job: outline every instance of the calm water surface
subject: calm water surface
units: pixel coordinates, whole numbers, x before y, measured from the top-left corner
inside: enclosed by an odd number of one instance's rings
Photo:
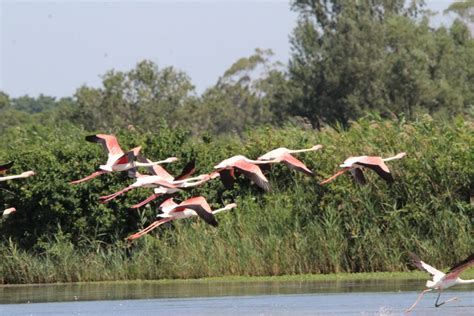
[[[31,315],[99,315],[103,316],[122,315],[402,315],[404,309],[413,303],[425,282],[421,280],[397,280],[395,281],[305,281],[299,282],[289,281],[241,282],[217,281],[198,281],[162,284],[158,283],[82,284],[39,285],[23,286],[0,286],[0,315],[10,316]],[[433,308],[437,295],[429,292],[410,315],[474,315],[474,288],[467,286],[445,292],[441,298],[459,297],[460,301],[449,303],[439,308]]]

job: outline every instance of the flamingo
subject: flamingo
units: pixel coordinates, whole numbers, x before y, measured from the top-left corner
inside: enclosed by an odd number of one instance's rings
[[[176,219],[193,217],[194,216],[199,216],[207,223],[217,228],[218,224],[214,216],[217,213],[235,208],[237,205],[234,203],[229,204],[222,208],[213,211],[204,197],[198,196],[186,200],[178,204],[171,198],[167,199],[158,207],[162,209],[162,214],[156,216],[162,218],[154,222],[144,229],[128,237],[127,240],[131,241],[140,237],[146,234],[152,230],[165,223]]]
[[[143,175],[135,172],[136,181],[127,187],[112,194],[100,197],[101,203],[106,203],[120,195],[126,192],[139,187],[156,188],[159,190],[155,190],[155,194],[151,196],[141,203],[132,206],[132,208],[137,208],[149,202],[160,195],[167,193],[169,194],[174,193],[186,188],[197,186],[215,177],[207,174],[198,176],[197,177],[180,180],[169,181],[165,179],[160,175]]]
[[[340,165],[340,167],[344,168],[329,178],[321,182],[320,184],[323,185],[332,181],[339,176],[347,171],[351,171],[357,183],[365,185],[366,181],[361,168],[367,168],[371,169],[376,172],[379,176],[389,183],[392,183],[394,180],[385,162],[397,159],[403,158],[406,154],[405,152],[402,152],[392,157],[386,158],[382,158],[378,156],[366,156],[350,157],[345,160],[343,164]]]
[[[269,182],[262,172],[258,165],[265,164],[280,162],[280,159],[269,159],[264,161],[254,160],[249,159],[242,155],[237,155],[224,160],[215,166],[214,167],[215,171],[212,173],[219,173],[220,176],[225,188],[228,189],[232,189],[234,181],[235,175],[236,170],[244,174],[248,178],[254,182],[259,187],[266,191],[270,191],[270,186]]]
[[[12,213],[16,212],[16,209],[13,207],[6,209],[3,211],[3,217],[6,217]]]
[[[138,208],[147,204],[158,197],[166,194],[167,195],[186,190],[199,185],[206,182],[219,176],[219,173],[212,173],[208,175],[200,175],[201,179],[197,181],[193,182],[182,182],[178,184],[171,186],[165,186],[161,185],[153,189],[154,193],[146,199],[138,203],[131,206],[130,208]]]
[[[179,159],[175,157],[171,157],[161,161],[151,162],[139,162],[135,161],[135,157],[139,154],[141,147],[136,147],[126,153],[124,153],[119,144],[116,137],[112,135],[100,134],[95,135],[90,135],[85,137],[86,141],[94,143],[100,143],[108,154],[108,159],[105,165],[99,165],[99,170],[84,178],[70,182],[70,184],[76,184],[84,182],[106,173],[117,171],[125,171],[135,167],[148,167],[154,165],[174,162]]]
[[[296,170],[304,173],[310,176],[314,176],[313,172],[307,168],[305,164],[291,155],[292,153],[296,153],[312,151],[316,151],[322,148],[322,145],[316,145],[312,147],[307,149],[292,150],[287,148],[281,147],[273,150],[257,158],[257,160],[262,161],[273,161],[277,160],[284,163],[289,167]]]
[[[410,312],[414,308],[421,299],[425,293],[434,290],[439,290],[439,294],[435,303],[435,307],[438,307],[446,303],[458,299],[454,297],[443,302],[439,303],[438,302],[442,292],[444,290],[458,284],[474,284],[474,279],[468,280],[464,280],[458,277],[463,271],[474,265],[474,253],[464,260],[452,266],[446,274],[442,272],[422,261],[420,259],[416,254],[410,253],[414,265],[420,269],[429,273],[433,276],[432,280],[428,280],[426,283],[426,289],[422,291],[416,301],[405,312]]]

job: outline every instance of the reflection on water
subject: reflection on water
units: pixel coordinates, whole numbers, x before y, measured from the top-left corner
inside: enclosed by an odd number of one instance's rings
[[[53,315],[57,316],[70,315],[95,316],[166,315],[305,315],[404,315],[403,310],[411,305],[424,285],[424,280],[362,281],[268,281],[262,282],[208,281],[193,281],[167,283],[149,282],[37,285],[15,286],[4,286],[0,288],[0,316],[36,316]],[[474,314],[474,295],[473,288],[467,285],[443,293],[443,300],[457,295],[460,300],[435,309],[434,304],[437,293],[428,293],[410,316],[429,315],[443,316],[448,315],[465,316]]]
[[[361,281],[258,281],[247,282],[227,281],[203,281],[193,280],[188,282],[163,283],[157,282],[103,283],[64,284],[30,285],[0,286],[0,304],[46,302],[73,301],[106,300],[145,299],[162,298],[179,298],[202,297],[267,295],[298,294],[333,293],[364,292],[384,292],[415,291],[422,290],[425,282],[423,280]],[[464,286],[457,289],[461,290],[470,290]]]
[[[0,316],[43,316],[47,315],[64,316],[76,315],[87,316],[132,316],[191,315],[195,316],[224,315],[253,315],[257,316],[272,315],[309,315],[380,316],[395,315],[400,316],[404,315],[404,309],[412,303],[416,296],[417,292],[364,292],[362,293],[301,294],[252,296],[231,296],[188,298],[171,298],[128,300],[83,301],[23,304],[6,304],[0,305]],[[463,316],[474,315],[472,292],[462,292],[456,291],[456,295],[461,300],[452,304],[447,304],[439,308],[434,308],[435,295],[428,295],[409,316]]]

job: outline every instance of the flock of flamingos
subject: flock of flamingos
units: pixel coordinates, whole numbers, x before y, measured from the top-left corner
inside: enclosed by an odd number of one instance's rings
[[[237,155],[224,160],[214,166],[214,170],[208,174],[191,177],[195,173],[194,161],[189,162],[178,176],[173,176],[164,169],[160,164],[176,162],[177,157],[171,157],[161,161],[152,161],[140,154],[141,147],[136,147],[126,153],[122,150],[115,136],[103,134],[98,134],[85,137],[88,142],[102,144],[108,155],[107,163],[99,166],[97,171],[84,178],[69,183],[78,184],[92,179],[106,173],[126,171],[131,178],[135,179],[134,183],[117,192],[100,197],[100,203],[105,203],[130,190],[142,187],[153,189],[153,195],[142,201],[130,207],[137,208],[145,205],[157,197],[164,195],[169,196],[177,192],[201,185],[208,181],[219,177],[226,189],[232,189],[237,174],[242,174],[266,192],[270,190],[270,184],[263,172],[269,169],[269,164],[284,163],[290,168],[310,176],[315,174],[302,162],[291,154],[319,150],[323,146],[317,145],[307,149],[291,150],[283,147],[275,149],[253,160],[241,155]],[[203,196],[198,196],[176,203],[171,196],[157,207],[162,212],[156,216],[160,218],[144,229],[128,237],[129,241],[139,238],[162,224],[177,219],[198,216],[211,226],[219,226],[214,214],[237,207],[235,203],[229,204],[220,209],[213,210]],[[460,273],[474,265],[474,253],[464,260],[453,266],[446,274],[429,265],[421,260],[415,254],[411,253],[413,264],[420,269],[431,274],[433,279],[426,282],[426,289],[422,291],[416,301],[405,312],[411,311],[417,304],[425,293],[434,290],[439,290],[439,294],[435,303],[436,307],[457,299],[456,296],[439,304],[439,299],[443,290],[458,284],[472,284],[474,280],[464,280],[458,277]],[[363,170],[369,168],[390,184],[394,180],[385,162],[405,157],[406,153],[400,153],[392,157],[384,158],[376,156],[365,156],[349,157],[340,165],[342,169],[332,176],[319,184],[324,185],[330,182],[347,171],[351,173],[356,183],[363,185],[366,181]],[[17,175],[0,177],[0,182],[18,178],[26,178],[36,174],[32,171],[27,171]],[[12,167],[13,161],[0,166],[0,173],[4,174]],[[12,207],[3,211],[3,216],[7,216],[17,210]],[[142,174],[136,170],[140,167],[147,168],[148,174]]]

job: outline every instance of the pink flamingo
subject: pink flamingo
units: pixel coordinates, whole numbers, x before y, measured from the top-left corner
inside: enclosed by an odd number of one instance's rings
[[[307,168],[305,164],[291,155],[292,153],[296,153],[312,151],[316,151],[322,148],[322,145],[316,145],[312,147],[307,149],[292,150],[287,148],[281,147],[273,150],[257,158],[257,160],[262,161],[272,161],[272,162],[276,161],[285,163],[288,167],[304,173],[310,176],[314,176],[313,172]]]
[[[165,223],[176,219],[193,217],[194,216],[199,216],[207,223],[217,228],[218,224],[214,216],[214,215],[220,212],[232,209],[238,206],[234,203],[231,203],[220,209],[212,211],[212,210],[204,197],[200,196],[188,199],[178,204],[174,202],[173,198],[170,198],[164,201],[159,207],[163,213],[156,216],[163,218],[154,222],[144,229],[128,237],[127,240],[131,241],[140,237],[146,234],[152,230]]]
[[[93,143],[98,143],[102,145],[108,154],[108,159],[105,165],[99,165],[99,170],[84,178],[70,182],[70,184],[76,184],[84,182],[106,173],[117,171],[125,171],[135,167],[146,167],[158,164],[169,163],[179,160],[175,157],[171,157],[161,161],[151,162],[139,162],[135,161],[135,157],[139,154],[141,147],[134,148],[126,153],[123,152],[115,136],[103,134],[94,135],[86,136],[86,140]]]
[[[206,182],[219,176],[219,173],[212,173],[209,175],[203,175],[199,176],[200,180],[193,182],[183,182],[176,184],[172,186],[161,185],[153,189],[154,193],[146,199],[138,203],[131,206],[130,208],[138,208],[143,206],[147,204],[158,197],[165,195],[168,195],[198,186]]]
[[[371,169],[376,172],[379,176],[389,183],[392,183],[394,180],[385,162],[402,158],[407,154],[403,152],[392,157],[386,158],[382,158],[378,156],[366,156],[350,157],[344,161],[345,162],[339,166],[344,168],[329,178],[321,182],[320,184],[323,185],[332,181],[339,176],[347,171],[351,171],[357,183],[365,185],[366,181],[361,168],[367,168]]]
[[[220,176],[225,188],[228,189],[232,189],[235,177],[235,171],[241,172],[248,178],[261,188],[266,191],[270,191],[270,185],[268,179],[264,175],[258,165],[280,162],[281,161],[277,159],[261,161],[248,159],[248,158],[242,155],[237,155],[224,160],[215,166],[214,167],[215,171],[212,173],[219,173]]]
[[[474,265],[474,253],[464,260],[452,266],[446,274],[442,272],[422,261],[420,259],[417,255],[410,253],[414,265],[420,269],[429,273],[433,276],[432,280],[427,280],[426,285],[427,289],[423,290],[413,305],[408,308],[405,312],[410,312],[417,304],[421,299],[425,293],[434,290],[439,290],[439,294],[435,303],[435,307],[438,307],[446,303],[458,299],[454,297],[441,303],[438,302],[442,292],[444,290],[458,284],[474,284],[474,279],[468,280],[464,280],[458,277],[463,271]]]
[[[156,188],[155,193],[144,201],[131,207],[133,208],[137,208],[149,202],[155,198],[165,193],[169,194],[177,192],[183,189],[200,185],[215,177],[210,175],[201,175],[193,178],[189,178],[181,180],[177,180],[169,181],[163,178],[159,175],[143,175],[135,172],[136,181],[132,184],[125,188],[112,194],[100,197],[101,203],[106,203],[124,193],[133,189],[142,187],[149,188]]]

